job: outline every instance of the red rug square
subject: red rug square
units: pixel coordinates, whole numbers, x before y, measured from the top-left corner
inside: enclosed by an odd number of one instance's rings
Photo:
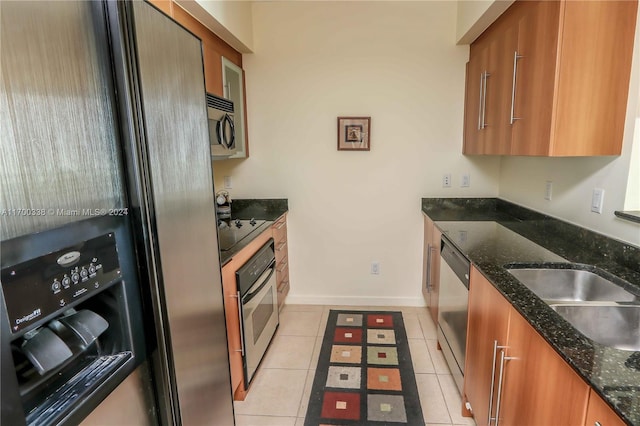
[[[362,343],[362,329],[358,328],[354,328],[336,327],[334,337],[334,343]]]
[[[360,394],[356,393],[336,392],[325,392],[322,405],[321,416],[322,418],[331,419],[337,419],[360,420]]]
[[[367,317],[367,326],[371,328],[393,328],[393,322],[392,315],[374,314],[368,314]]]

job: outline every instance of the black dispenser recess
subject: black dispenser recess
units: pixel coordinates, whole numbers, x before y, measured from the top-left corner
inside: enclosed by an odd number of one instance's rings
[[[145,344],[143,334],[135,331],[142,322],[140,298],[127,223],[123,218],[102,217],[83,221],[57,229],[2,242],[1,302],[2,419],[2,424],[23,425],[77,424],[145,358]]]

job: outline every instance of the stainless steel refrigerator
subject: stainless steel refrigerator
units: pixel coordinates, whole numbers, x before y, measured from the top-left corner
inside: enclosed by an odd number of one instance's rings
[[[99,403],[83,424],[141,424],[234,425],[212,178],[201,42],[193,35],[146,2],[50,1],[1,1],[0,5],[2,78],[1,113],[0,208],[52,209],[56,212],[125,209],[130,219],[142,293],[145,321],[141,326],[147,335],[150,357],[105,399]],[[87,218],[81,215],[47,214],[40,216],[21,217],[1,215],[1,240],[48,230]]]

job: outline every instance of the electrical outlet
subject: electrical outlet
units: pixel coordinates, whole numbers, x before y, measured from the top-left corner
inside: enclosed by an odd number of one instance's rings
[[[448,188],[451,187],[451,174],[449,173],[443,174],[442,185],[444,188]]]
[[[458,241],[462,244],[466,243],[468,234],[469,233],[465,230],[462,230],[458,231]]]
[[[371,264],[371,274],[375,275],[379,275],[380,273],[380,263],[376,261],[373,261]]]
[[[224,189],[232,189],[232,181],[231,176],[224,176]]]
[[[470,175],[468,174],[463,174],[462,177],[460,186],[463,187],[469,187],[470,185]]]
[[[546,181],[545,192],[544,200],[549,200],[549,202],[552,198],[553,181],[552,183],[552,181]]]
[[[594,188],[592,195],[591,207],[591,211],[600,214],[602,213],[603,205],[604,193],[604,189],[598,188]]]

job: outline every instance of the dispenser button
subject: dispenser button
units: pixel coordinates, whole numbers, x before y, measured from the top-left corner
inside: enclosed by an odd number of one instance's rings
[[[80,275],[82,279],[86,279],[88,277],[89,273],[86,269],[82,268],[80,272]]]
[[[92,264],[90,264],[88,270],[90,275],[92,275],[96,273],[96,267]]]
[[[65,276],[62,280],[62,284],[64,288],[68,288],[69,287],[71,283],[71,279],[67,276]]]
[[[53,292],[55,293],[61,290],[61,284],[56,278],[53,282],[51,287]]]
[[[71,280],[72,280],[74,284],[76,284],[78,283],[80,279],[80,275],[76,272],[73,272],[71,276]]]

